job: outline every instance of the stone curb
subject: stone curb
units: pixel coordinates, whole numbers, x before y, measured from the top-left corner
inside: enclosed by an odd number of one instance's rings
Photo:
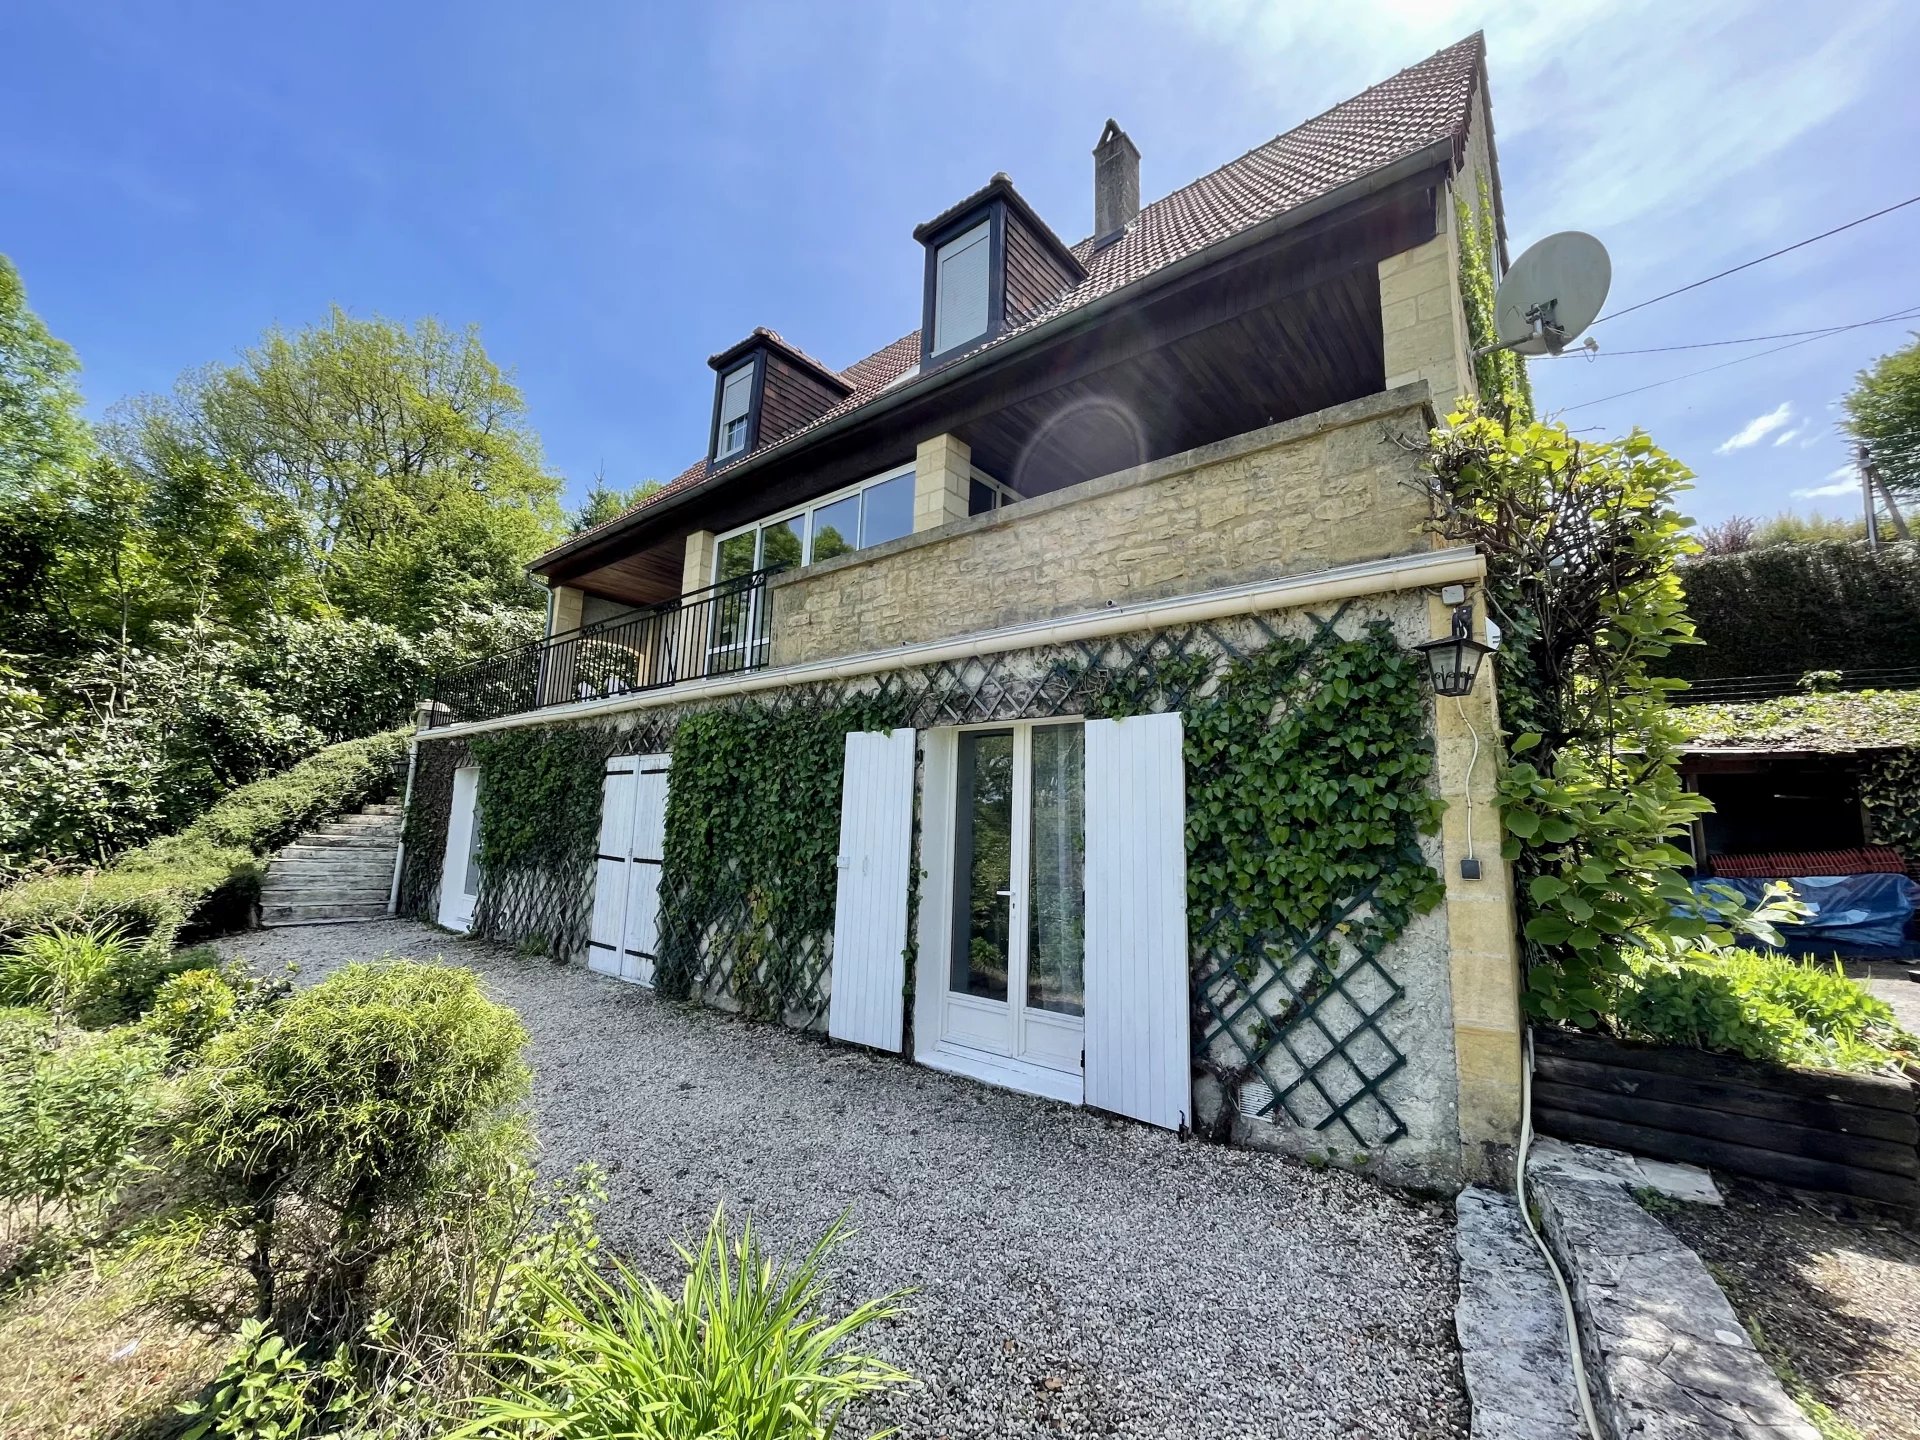
[[[1469,1186],[1456,1198],[1456,1243],[1460,1268],[1460,1294],[1454,1319],[1472,1411],[1471,1433],[1475,1440],[1567,1440],[1582,1435],[1562,1306],[1548,1267],[1523,1226],[1517,1204],[1510,1194]]]
[[[1613,1440],[1817,1440],[1818,1432],[1786,1394],[1698,1256],[1635,1200],[1632,1190],[1641,1173],[1632,1158],[1589,1147],[1543,1140],[1528,1158],[1528,1188],[1543,1230],[1568,1280],[1580,1326],[1588,1377],[1600,1423]]]

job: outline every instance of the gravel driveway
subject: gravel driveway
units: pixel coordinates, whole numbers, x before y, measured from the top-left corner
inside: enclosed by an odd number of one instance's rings
[[[847,1207],[858,1231],[838,1256],[839,1287],[862,1296],[912,1286],[911,1312],[874,1345],[925,1383],[869,1419],[917,1436],[1465,1436],[1468,1420],[1452,1326],[1456,1284],[1450,1209],[1400,1198],[1361,1180],[1268,1156],[1179,1141],[1162,1131],[961,1081],[890,1058],[656,999],[648,992],[401,921],[263,931],[227,941],[224,948],[271,967],[296,959],[309,975],[344,960],[388,953],[448,959],[471,966],[529,1027],[542,1160],[558,1174],[592,1158],[611,1174],[602,1234],[642,1269],[677,1276],[670,1242],[702,1230],[717,1201],[750,1218],[779,1252],[803,1247]]]

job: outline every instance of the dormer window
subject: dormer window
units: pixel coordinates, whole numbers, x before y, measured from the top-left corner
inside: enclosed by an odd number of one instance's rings
[[[1086,273],[1080,262],[1023,201],[1005,174],[997,174],[984,188],[915,230],[913,236],[927,248],[919,370],[923,373],[985,344],[1058,302]]]
[[[993,225],[991,219],[982,219],[978,224],[937,248],[935,266],[934,327],[933,354],[940,354],[987,334],[989,327],[989,299]]]
[[[718,462],[745,452],[750,446],[751,415],[756,369],[756,362],[750,360],[722,376],[713,460]]]

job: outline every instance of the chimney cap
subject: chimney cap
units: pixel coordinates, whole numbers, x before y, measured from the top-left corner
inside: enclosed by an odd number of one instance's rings
[[[1139,151],[1127,133],[1113,118],[1109,116],[1094,149],[1093,153],[1097,155],[1115,143],[1124,144],[1128,150],[1132,151],[1135,158],[1139,158]]]

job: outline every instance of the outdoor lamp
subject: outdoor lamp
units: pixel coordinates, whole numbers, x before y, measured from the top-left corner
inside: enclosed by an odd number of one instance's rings
[[[1450,635],[1430,640],[1412,647],[1425,657],[1432,686],[1437,696],[1456,697],[1467,695],[1473,688],[1482,656],[1491,652],[1493,647],[1472,639],[1472,611],[1470,605],[1460,604],[1453,609]]]

